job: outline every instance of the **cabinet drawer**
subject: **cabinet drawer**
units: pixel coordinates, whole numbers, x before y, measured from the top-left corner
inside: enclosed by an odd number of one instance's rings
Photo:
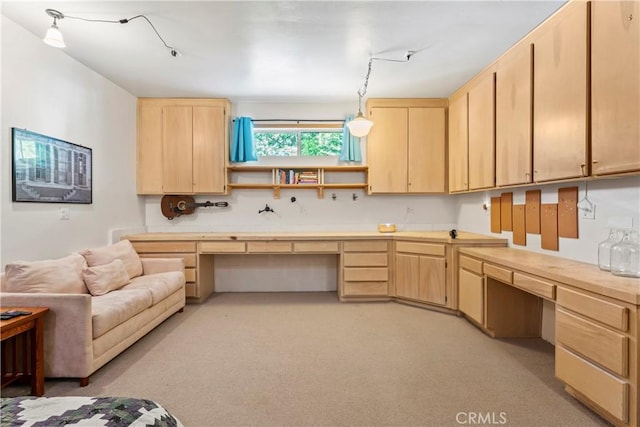
[[[199,244],[199,252],[204,253],[245,253],[245,242],[203,242]]]
[[[483,274],[482,267],[482,261],[476,259],[461,255],[459,258],[459,267],[463,268],[467,270],[481,275]]]
[[[173,253],[154,253],[152,254],[144,253],[139,255],[142,258],[182,258],[184,261],[186,267],[196,267],[196,254],[194,253],[189,254]]]
[[[396,252],[405,252],[419,254],[438,256],[445,256],[445,245],[439,244],[435,244],[412,242],[396,242]]]
[[[186,297],[198,297],[196,283],[188,283],[190,282],[186,283],[185,289]]]
[[[573,311],[579,313],[622,331],[627,331],[629,324],[629,311],[626,307],[587,295],[564,288],[557,288],[557,304]]]
[[[480,324],[483,324],[484,318],[484,277],[461,269],[459,272],[459,310]]]
[[[483,266],[483,271],[486,275],[494,278],[505,283],[511,284],[513,281],[513,271],[500,267],[496,266],[492,264],[484,263]]]
[[[381,282],[344,282],[342,292],[343,296],[388,296],[388,283],[385,281]]]
[[[276,241],[257,241],[255,242],[247,242],[247,253],[290,253],[292,250],[292,242]]]
[[[554,283],[518,273],[514,273],[513,278],[513,284],[526,291],[551,300],[555,300],[556,286]]]
[[[578,317],[558,308],[556,312],[556,340],[565,346],[618,374],[626,377],[628,373],[628,363],[629,345],[627,337]]]
[[[366,266],[381,267],[386,267],[388,264],[388,253],[345,253],[343,256],[344,267],[362,267]]]
[[[388,251],[388,241],[344,241],[343,246],[344,252],[384,252]]]
[[[556,346],[555,355],[555,364],[556,376],[568,385],[622,421],[628,421],[628,402],[629,384],[606,372],[569,351],[561,346]]]
[[[367,281],[388,281],[388,268],[344,268],[343,277],[343,281],[360,281],[358,282]]]
[[[339,242],[331,241],[321,241],[319,242],[294,242],[293,247],[294,252],[299,253],[304,253],[308,252],[315,253],[339,253]]]
[[[194,268],[185,268],[185,274],[186,282],[196,282],[196,269]]]
[[[195,252],[196,250],[196,242],[172,242],[131,242],[137,253],[160,253]]]

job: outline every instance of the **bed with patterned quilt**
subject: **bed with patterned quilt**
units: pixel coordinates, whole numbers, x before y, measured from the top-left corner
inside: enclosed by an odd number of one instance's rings
[[[5,427],[52,427],[72,425],[98,427],[127,427],[131,426],[140,427],[146,426],[165,427],[183,427],[180,421],[159,404],[151,400],[123,397],[85,397],[73,396],[71,397],[16,397],[0,399],[0,426]]]

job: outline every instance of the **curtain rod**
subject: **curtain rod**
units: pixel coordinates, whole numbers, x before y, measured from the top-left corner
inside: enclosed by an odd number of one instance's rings
[[[342,119],[331,120],[327,119],[316,120],[308,119],[251,119],[252,122],[294,122],[298,123],[303,122],[330,122],[334,123],[339,122],[343,122],[346,120]],[[233,119],[233,122],[235,122],[235,119]]]

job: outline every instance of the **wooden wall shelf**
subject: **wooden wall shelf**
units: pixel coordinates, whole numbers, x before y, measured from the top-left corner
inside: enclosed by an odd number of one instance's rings
[[[273,189],[275,199],[280,198],[281,189],[316,189],[319,198],[324,198],[324,189],[366,189],[368,185],[367,180],[368,166],[244,166],[232,165],[227,167],[228,181],[228,188],[229,192],[235,189]],[[330,176],[345,173],[359,173],[358,181],[353,182],[336,182],[326,181]],[[242,182],[236,180],[238,175],[247,173],[260,174],[263,182]],[[305,171],[307,175],[307,179],[312,182],[303,182],[291,183],[299,180],[303,181]]]

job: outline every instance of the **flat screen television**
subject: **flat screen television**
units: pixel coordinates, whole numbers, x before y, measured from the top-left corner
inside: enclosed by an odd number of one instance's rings
[[[17,202],[73,203],[82,204],[92,204],[92,149],[52,137],[37,133],[24,129],[12,128],[12,201]]]

